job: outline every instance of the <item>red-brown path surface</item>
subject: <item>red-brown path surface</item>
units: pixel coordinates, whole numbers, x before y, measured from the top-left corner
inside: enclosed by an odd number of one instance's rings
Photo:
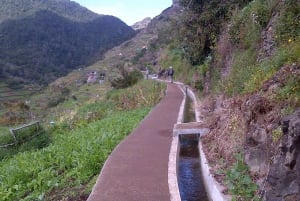
[[[170,201],[170,197],[168,185],[168,162],[174,124],[176,124],[180,106],[183,99],[183,93],[176,84],[168,83],[167,92],[165,97],[161,101],[129,136],[119,144],[107,160],[95,185],[93,191],[89,196],[88,201]]]

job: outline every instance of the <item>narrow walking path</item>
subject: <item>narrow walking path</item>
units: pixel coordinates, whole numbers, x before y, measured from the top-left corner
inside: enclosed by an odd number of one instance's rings
[[[170,201],[170,196],[168,184],[168,166],[169,154],[172,140],[173,126],[176,124],[180,106],[183,99],[183,93],[176,84],[168,83],[167,92],[166,96],[160,102],[131,134],[117,146],[106,162],[96,183],[93,190],[87,201]]]

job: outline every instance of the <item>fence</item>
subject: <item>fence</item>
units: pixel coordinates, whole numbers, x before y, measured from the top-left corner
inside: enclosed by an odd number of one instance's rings
[[[17,144],[25,140],[28,140],[38,135],[40,130],[41,130],[40,122],[39,121],[35,121],[16,128],[11,128],[10,130],[10,134],[11,134],[13,138],[13,142],[7,144],[1,145],[0,144],[0,148],[6,148]],[[18,132],[20,131],[25,131],[23,132]],[[25,130],[28,129],[30,130]]]

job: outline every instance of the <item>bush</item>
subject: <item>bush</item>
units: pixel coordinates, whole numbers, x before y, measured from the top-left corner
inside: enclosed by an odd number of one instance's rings
[[[278,49],[277,53],[273,57],[269,58],[258,64],[253,66],[249,72],[250,76],[249,79],[245,79],[244,88],[242,92],[247,93],[256,91],[260,89],[265,81],[269,80],[282,66],[286,65],[290,65],[293,63],[297,63],[300,61],[299,57],[300,53],[300,43],[293,42]],[[281,100],[289,97],[293,99],[299,99],[299,96],[297,94],[297,86],[299,82],[299,79],[297,79],[297,76],[292,74],[286,80],[287,84],[284,88],[280,90],[278,94]]]
[[[283,44],[294,41],[296,42],[297,38],[299,41],[300,31],[300,21],[299,17],[300,9],[300,2],[297,0],[288,0],[284,1],[284,10],[282,11],[278,21],[276,25],[276,37],[277,41],[279,44]]]
[[[61,103],[63,103],[66,99],[64,95],[60,95],[56,97],[52,97],[48,100],[47,107],[52,108],[50,107],[55,107]]]
[[[274,0],[265,1],[263,0],[255,0],[250,3],[240,12],[235,13],[230,24],[229,28],[229,32],[230,38],[233,43],[238,44],[243,48],[247,49],[250,48],[255,48],[257,42],[259,42],[261,30],[266,27],[267,23],[268,23],[272,13],[272,10],[275,4],[270,2],[276,1]]]
[[[300,104],[300,79],[299,75],[295,75],[291,74],[286,80],[286,85],[278,91],[277,92],[277,98],[280,100],[284,100],[284,101],[288,100],[292,103],[299,106]]]
[[[121,76],[113,79],[111,80],[110,81],[112,87],[118,89],[123,89],[132,86],[138,82],[139,80],[143,79],[144,76],[143,75],[140,71],[136,70],[129,72],[123,67],[121,69]]]
[[[255,58],[256,60],[256,54],[255,50],[251,49],[246,50],[248,51],[244,51],[238,52],[237,50],[234,54],[233,60],[232,69],[229,75],[224,81],[220,83],[221,85],[222,91],[223,91],[229,95],[233,95],[242,93],[244,89],[245,85],[245,83],[251,76],[256,63]]]
[[[134,109],[142,107],[146,107],[151,106],[157,104],[164,95],[164,90],[165,92],[166,85],[162,83],[151,81],[153,80],[145,80],[134,86],[133,87],[121,90],[113,90],[108,93],[107,92],[106,102],[111,103],[116,109],[121,110],[125,110]]]

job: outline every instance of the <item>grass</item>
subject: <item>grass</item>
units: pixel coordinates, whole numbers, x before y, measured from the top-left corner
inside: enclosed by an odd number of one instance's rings
[[[4,200],[42,200],[47,192],[57,188],[64,188],[67,186],[75,186],[83,184],[89,181],[94,175],[98,174],[105,160],[113,149],[139,122],[148,112],[150,108],[146,108],[128,112],[122,112],[97,122],[82,126],[71,131],[58,127],[54,128],[52,132],[53,140],[53,144],[39,151],[26,152],[17,155],[13,158],[5,160],[0,163],[0,169],[1,175],[0,180],[2,184],[0,188],[0,197]],[[32,166],[33,162],[39,165]]]
[[[65,115],[62,111],[57,111],[63,122],[48,128],[45,135],[40,135],[42,138],[36,138],[17,147],[13,147],[9,151],[11,155],[2,158],[0,165],[0,196],[3,201],[18,200],[26,201],[37,200],[50,200],[71,199],[85,195],[89,192],[106,159],[117,144],[134,129],[149,111],[151,106],[157,103],[164,94],[165,84],[155,82],[148,80],[140,83],[130,88],[122,90],[114,90],[104,96],[102,101],[93,101],[80,105]],[[72,117],[68,114],[73,111]],[[126,100],[126,104],[121,104]]]
[[[279,69],[285,65],[293,65],[299,63],[300,49],[300,43],[295,42],[281,47],[273,57],[251,67],[251,71],[249,71],[249,78],[244,80],[243,83],[244,88],[242,93],[249,93],[257,91],[261,88],[264,82],[272,78],[276,73]],[[295,102],[299,102],[300,98],[299,91],[299,81],[300,83],[299,77],[292,72],[285,71],[287,72],[283,72],[281,76],[285,76],[285,86],[281,88],[277,91],[277,98],[282,100],[287,99],[293,100]]]
[[[0,127],[0,146],[2,145],[9,144],[14,142],[14,139],[10,133],[8,128],[6,127]]]
[[[33,128],[28,128],[17,133],[16,138],[18,141],[16,142],[12,135],[9,132],[7,128],[2,127],[1,131],[7,131],[5,132],[1,132],[0,136],[0,140],[1,144],[0,145],[14,144],[14,145],[6,147],[0,148],[1,152],[0,153],[0,162],[4,159],[8,159],[19,153],[21,153],[27,151],[37,150],[43,148],[47,146],[51,143],[51,137],[48,131],[47,133],[43,128],[41,128],[37,131]]]
[[[234,52],[232,69],[229,76],[223,81],[222,80],[219,84],[221,85],[222,91],[226,92],[227,94],[231,96],[235,95],[240,94],[243,92],[245,86],[245,82],[251,77],[256,57],[256,53],[254,49],[248,49],[250,50],[242,51],[238,51]]]

